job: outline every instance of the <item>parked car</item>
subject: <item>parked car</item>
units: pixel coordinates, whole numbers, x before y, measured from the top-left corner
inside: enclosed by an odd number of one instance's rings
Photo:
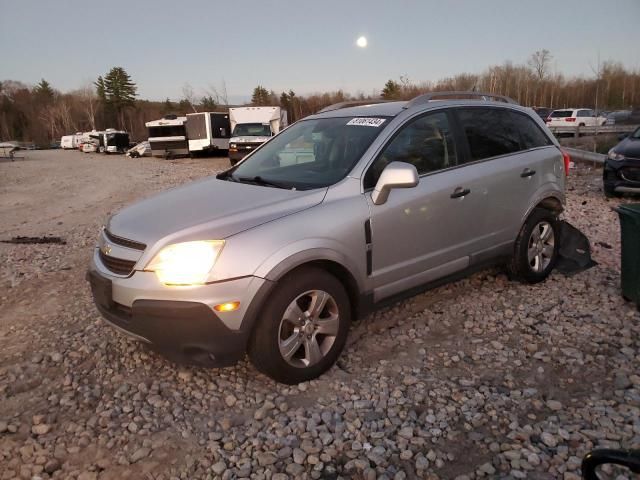
[[[132,158],[137,158],[145,156],[151,156],[152,154],[150,145],[148,141],[144,141],[135,145],[127,151],[126,155]]]
[[[588,109],[564,109],[554,110],[547,119],[547,126],[552,127],[588,126],[600,126],[605,124],[606,118],[595,113],[594,110]]]
[[[606,125],[640,125],[640,110],[622,110],[613,112],[607,115]]]
[[[544,281],[556,264],[559,245],[559,214],[563,210],[565,181],[569,160],[539,117],[506,97],[470,92],[467,99],[437,100],[452,93],[422,95],[408,102],[394,102],[340,109],[328,109],[300,121],[273,137],[226,172],[157,195],[130,206],[112,216],[100,232],[87,275],[98,310],[108,322],[176,361],[216,367],[232,364],[248,353],[255,367],[277,381],[292,384],[317,377],[333,365],[344,346],[351,321],[399,295],[442,282],[488,264],[505,263],[512,278],[529,283]]]
[[[553,109],[544,107],[534,107],[533,109],[541,118],[542,119],[546,121],[546,120],[553,111]]]
[[[603,172],[603,180],[604,192],[607,197],[620,196],[625,193],[636,193],[640,194],[640,127],[628,135],[621,135],[622,141],[610,150],[606,159]]]
[[[98,151],[98,146],[96,142],[94,141],[87,141],[82,143],[82,152],[87,153],[94,153]]]

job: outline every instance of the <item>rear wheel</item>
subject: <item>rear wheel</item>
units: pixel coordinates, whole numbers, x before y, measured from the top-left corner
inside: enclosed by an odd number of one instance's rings
[[[560,242],[559,227],[559,222],[555,214],[545,209],[535,208],[521,229],[515,243],[513,257],[507,266],[511,278],[527,283],[537,283],[546,279],[556,264]]]
[[[345,344],[351,319],[349,298],[342,284],[332,275],[321,269],[311,267],[298,270],[283,278],[266,303],[249,340],[248,351],[251,360],[256,369],[281,383],[294,384],[313,379],[325,372],[335,363]]]

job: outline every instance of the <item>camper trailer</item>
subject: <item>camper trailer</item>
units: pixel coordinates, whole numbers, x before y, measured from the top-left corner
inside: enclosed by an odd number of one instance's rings
[[[271,106],[267,107],[245,107],[229,108],[229,115],[232,132],[229,142],[229,158],[232,166],[272,137],[277,134],[287,126],[287,111],[278,107]]]
[[[186,131],[188,139],[189,151],[191,155],[223,150],[227,151],[229,147],[229,139],[231,135],[229,113],[227,112],[202,112],[198,113],[186,114]]]
[[[82,132],[78,132],[71,135],[66,135],[61,137],[60,148],[65,149],[76,149],[80,145],[82,136]]]
[[[189,151],[185,125],[188,118],[183,116],[179,117],[175,115],[167,115],[161,119],[145,123],[148,130],[149,140],[153,156],[159,157],[170,158],[189,155]]]
[[[66,135],[61,137],[60,146],[63,149],[74,149],[77,147],[76,142],[76,136],[74,135]]]

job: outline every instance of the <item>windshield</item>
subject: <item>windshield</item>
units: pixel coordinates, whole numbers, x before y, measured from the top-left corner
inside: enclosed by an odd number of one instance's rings
[[[269,124],[254,123],[248,123],[244,124],[237,124],[234,129],[232,135],[233,137],[246,136],[271,136],[271,130]]]
[[[632,133],[631,138],[636,139],[640,139],[640,127],[639,127]]]
[[[384,128],[387,118],[364,118],[343,117],[305,120],[295,124],[275,137],[234,169],[226,178],[231,180],[262,184],[269,183],[286,188],[309,189],[329,186],[344,178],[351,170],[373,141]]]

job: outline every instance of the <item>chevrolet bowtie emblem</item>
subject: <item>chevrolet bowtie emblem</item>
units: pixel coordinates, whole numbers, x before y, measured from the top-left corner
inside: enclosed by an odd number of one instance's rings
[[[107,255],[111,255],[110,254],[112,250],[110,245],[109,244],[105,244],[102,248],[102,250],[103,254]]]

